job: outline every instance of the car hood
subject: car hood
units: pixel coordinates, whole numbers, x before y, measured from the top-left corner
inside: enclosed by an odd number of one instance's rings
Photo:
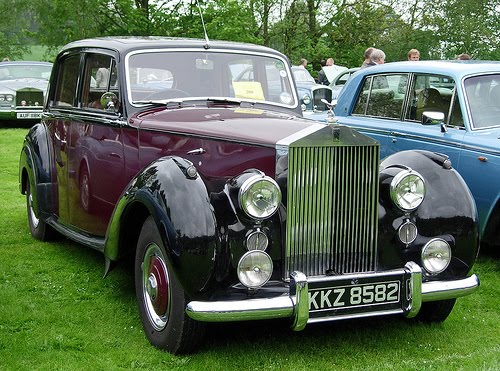
[[[235,141],[274,147],[278,141],[318,123],[318,122],[304,118],[286,114],[251,108],[236,108],[220,107],[216,108],[196,107],[169,109],[163,108],[144,111],[133,116],[130,120],[130,124],[139,126],[143,129],[147,129],[207,137],[229,141]]]
[[[48,85],[48,81],[44,79],[26,78],[18,78],[20,79],[4,80],[0,81],[0,91],[8,91],[6,90],[14,91],[25,88],[33,88],[45,91]]]

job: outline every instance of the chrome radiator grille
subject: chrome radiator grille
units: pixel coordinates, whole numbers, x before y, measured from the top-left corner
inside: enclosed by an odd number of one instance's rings
[[[16,93],[16,106],[36,106],[42,107],[44,102],[43,91],[37,89],[27,88],[29,89],[18,90]],[[23,105],[21,101],[27,102]]]
[[[378,145],[357,146],[337,144],[324,146],[294,146],[289,148],[288,159],[288,167],[285,278],[294,270],[298,270],[310,276],[372,271],[376,269],[378,204],[378,171],[379,149]]]

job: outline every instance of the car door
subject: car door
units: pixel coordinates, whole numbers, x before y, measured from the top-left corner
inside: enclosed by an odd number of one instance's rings
[[[115,204],[125,186],[124,173],[124,154],[122,136],[122,124],[119,114],[120,98],[116,65],[115,59],[110,55],[97,52],[90,52],[83,55],[82,62],[84,64],[77,107],[71,121],[70,133],[72,146],[69,155],[70,159],[68,169],[70,187],[68,193],[71,200],[70,208],[71,212],[71,224],[85,231],[95,235],[104,235]]]
[[[409,78],[409,73],[402,73],[400,74],[384,74],[368,76],[363,82],[352,111],[350,115],[341,118],[341,123],[357,128],[361,132],[377,140],[381,146],[381,159],[399,150],[395,146],[391,144],[393,137],[398,131],[401,124],[401,120],[406,104],[406,94]]]
[[[58,64],[57,75],[57,82],[51,93],[49,108],[44,119],[48,132],[48,140],[53,152],[53,159],[51,167],[52,179],[54,185],[53,192],[53,196],[57,205],[53,210],[59,222],[63,224],[70,224],[71,222],[69,183],[69,154],[71,151],[71,138],[70,134],[71,116],[76,100],[79,67],[80,63],[80,56],[77,52],[64,57]]]
[[[462,113],[457,98],[453,80],[449,77],[427,74],[384,74],[369,76],[365,80],[361,91],[351,115],[342,119],[342,123],[356,127],[361,131],[381,142],[381,158],[400,151],[412,149],[421,149],[446,154],[454,162],[458,162],[460,148],[465,132],[463,124]],[[422,120],[424,112],[441,112],[445,114],[445,122],[441,125],[423,125]]]

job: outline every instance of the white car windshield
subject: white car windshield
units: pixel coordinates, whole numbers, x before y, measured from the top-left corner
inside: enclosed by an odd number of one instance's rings
[[[9,64],[1,65],[0,63],[0,80],[5,80],[27,78],[40,79],[47,80],[50,78],[51,70],[52,66],[39,65],[17,64]]]
[[[256,102],[262,102],[289,107],[295,107],[297,103],[296,95],[290,75],[290,70],[285,61],[273,56],[232,53],[225,51],[160,51],[156,50],[135,52],[129,55],[126,60],[127,76],[128,98],[133,105],[141,105],[150,102],[177,100],[188,100],[212,98]]]

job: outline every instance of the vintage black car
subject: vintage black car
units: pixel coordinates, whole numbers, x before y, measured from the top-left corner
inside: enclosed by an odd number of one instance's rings
[[[177,354],[194,351],[200,343],[206,322],[253,320],[277,318],[289,319],[292,330],[302,330],[306,324],[371,316],[402,315],[428,321],[444,321],[453,308],[456,298],[473,292],[480,285],[477,276],[471,273],[478,251],[477,209],[466,185],[445,155],[423,151],[402,151],[379,162],[379,143],[349,128],[323,124],[303,118],[289,60],[284,55],[265,47],[239,43],[163,38],[99,38],[70,43],[57,55],[41,124],[32,127],[25,139],[20,158],[20,191],[26,195],[29,229],[35,238],[48,241],[56,232],[104,253],[106,275],[121,257],[134,256],[136,294],[145,334],[152,344]],[[252,68],[252,80],[237,77]]]

